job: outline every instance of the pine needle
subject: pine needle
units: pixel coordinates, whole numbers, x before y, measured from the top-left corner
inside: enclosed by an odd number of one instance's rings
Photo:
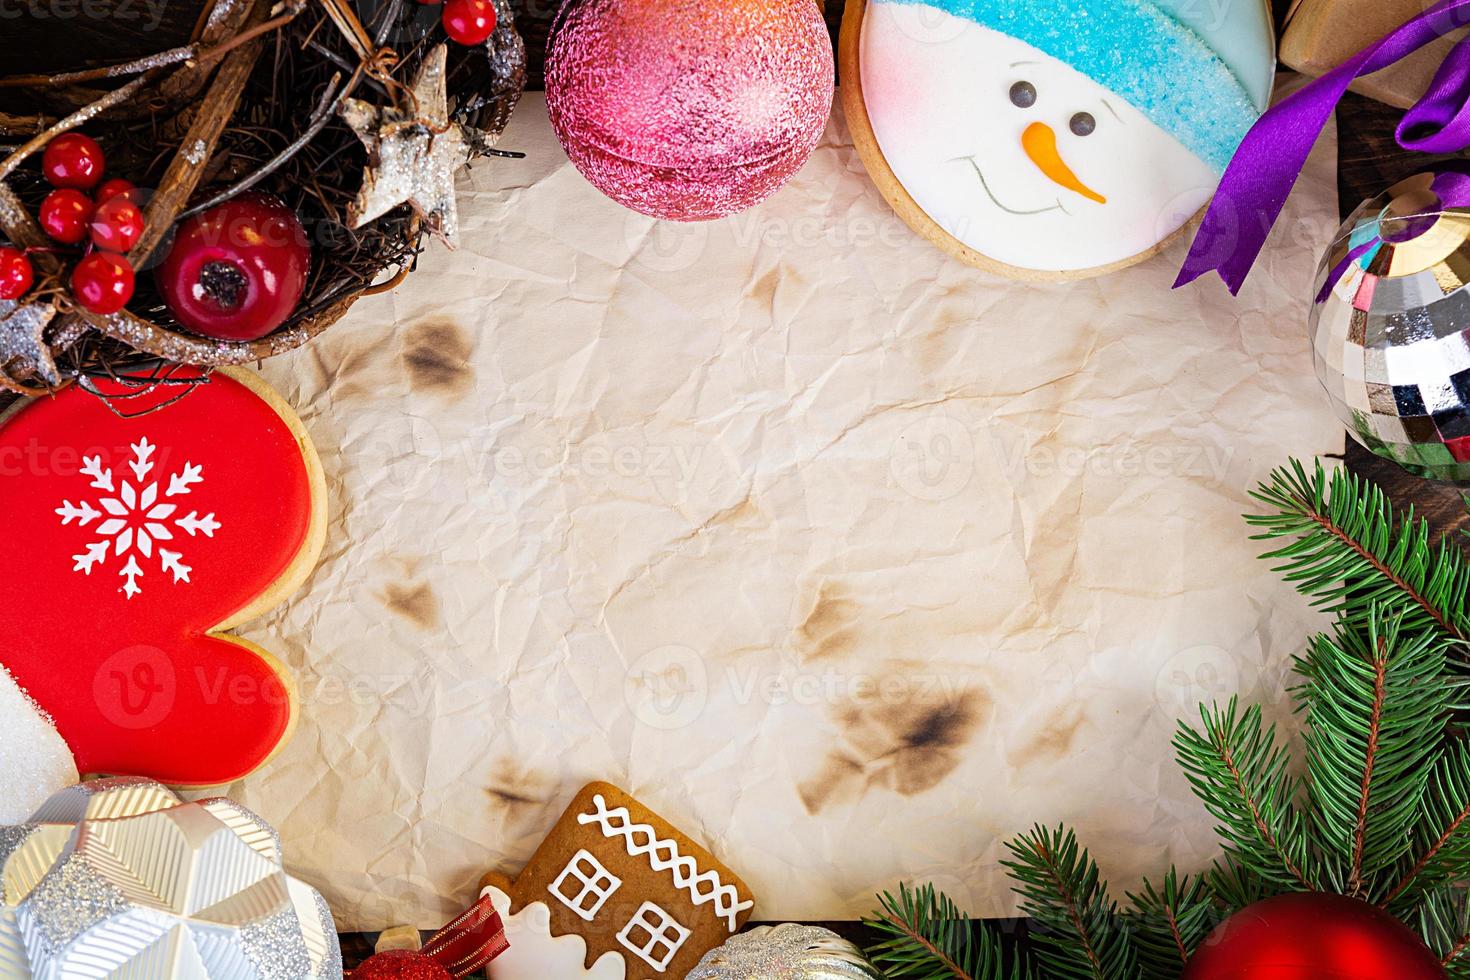
[[[1177,980],[1193,951],[1204,939],[1220,917],[1212,902],[1210,891],[1203,879],[1179,876],[1172,868],[1158,888],[1145,879],[1141,893],[1129,894],[1132,935],[1143,980]]]
[[[1463,645],[1470,637],[1470,567],[1461,553],[1444,542],[1432,547],[1429,523],[1415,517],[1412,508],[1398,521],[1386,495],[1375,485],[1342,470],[1335,470],[1329,479],[1319,462],[1311,474],[1295,459],[1252,493],[1254,498],[1275,509],[1274,513],[1246,517],[1249,524],[1262,529],[1256,540],[1291,539],[1262,557],[1282,561],[1276,568],[1301,591],[1345,619],[1349,625],[1361,627],[1371,608],[1381,606],[1387,615],[1402,614],[1405,630],[1436,629]]]
[[[865,923],[888,939],[867,949],[868,957],[891,978],[913,978],[917,980],[1032,980],[1032,975],[1019,957],[1012,957],[1008,967],[1000,939],[990,926],[973,927],[967,915],[948,897],[928,884],[913,888],[901,884],[897,896],[885,892],[879,897],[880,907]]]
[[[1234,697],[1225,708],[1201,706],[1202,729],[1198,732],[1181,722],[1174,740],[1178,761],[1206,810],[1222,823],[1217,828],[1227,854],[1234,862],[1285,890],[1318,890],[1308,824],[1295,805],[1301,784],[1287,771],[1290,756],[1276,741],[1274,728],[1263,728],[1259,705],[1240,712]]]
[[[1464,887],[1447,887],[1428,893],[1419,909],[1416,923],[1420,934],[1435,955],[1439,956],[1451,980],[1470,980],[1470,901]]]
[[[1022,911],[1035,921],[1037,954],[1047,977],[1056,980],[1133,980],[1137,975],[1136,954],[1116,905],[1109,898],[1098,869],[1088,852],[1080,847],[1073,832],[1060,827],[1053,831],[1037,825],[1031,832],[1007,844],[1015,859],[1004,863],[1016,882],[1015,889],[1022,899]]]
[[[1381,898],[1386,886],[1374,883],[1380,874],[1399,865],[1413,846],[1412,831],[1421,819],[1421,803],[1440,749],[1451,696],[1445,678],[1447,641],[1437,631],[1406,634],[1399,619],[1383,622],[1376,606],[1366,611],[1363,630],[1340,621],[1334,637],[1320,635],[1296,665],[1306,684],[1299,690],[1307,716],[1306,740],[1311,823],[1322,861],[1332,867],[1332,876],[1346,894],[1370,900]]]

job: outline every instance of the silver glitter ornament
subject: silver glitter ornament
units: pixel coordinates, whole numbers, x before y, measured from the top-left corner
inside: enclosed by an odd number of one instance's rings
[[[186,803],[152,780],[127,778],[89,781],[55,794],[26,824],[0,829],[0,976],[22,980],[72,980],[121,976],[167,980],[342,980],[342,957],[331,915],[317,891],[284,873],[278,837],[259,817],[229,800],[215,799]]]
[[[16,379],[24,378],[27,373],[33,373],[50,384],[57,384],[60,379],[51,351],[44,339],[45,329],[55,315],[55,309],[50,303],[36,302],[21,304],[11,300],[0,300],[0,372]]]
[[[1310,321],[1316,372],[1337,414],[1355,438],[1375,454],[1393,460],[1417,475],[1443,480],[1470,481],[1470,176],[1437,170],[1410,177],[1360,207],[1349,217],[1320,263]]]
[[[843,980],[881,980],[882,974],[865,959],[857,947],[827,929],[797,924],[784,924],[773,927],[759,927],[731,938],[703,958],[685,980]]]
[[[360,227],[405,202],[411,204],[451,246],[457,243],[458,223],[454,192],[454,172],[469,159],[461,128],[449,120],[446,86],[447,48],[441,43],[426,56],[410,89],[412,96],[405,107],[382,107],[357,99],[345,99],[339,113],[367,147],[370,159],[357,198],[348,209],[352,227]]]

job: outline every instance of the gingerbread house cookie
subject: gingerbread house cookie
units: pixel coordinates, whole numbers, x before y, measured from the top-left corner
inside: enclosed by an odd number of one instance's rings
[[[703,955],[740,930],[755,904],[747,887],[729,868],[632,797],[610,784],[597,782],[583,788],[516,880],[488,874],[481,885],[505,918],[511,948],[489,966],[490,980],[525,980],[542,977],[592,977],[598,980],[681,978],[695,967]]]

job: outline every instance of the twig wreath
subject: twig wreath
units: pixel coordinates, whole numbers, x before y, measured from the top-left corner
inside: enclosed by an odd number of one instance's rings
[[[497,27],[484,44],[443,44],[436,7],[398,0],[205,0],[188,42],[122,63],[93,64],[58,73],[0,76],[0,236],[34,265],[34,287],[21,300],[0,300],[0,389],[35,396],[96,377],[156,383],[178,363],[208,368],[258,361],[299,347],[337,321],[359,297],[391,288],[410,271],[427,232],[453,233],[410,194],[376,215],[361,208],[361,188],[370,187],[385,162],[360,128],[363,118],[376,118],[384,129],[417,127],[422,139],[452,142],[455,164],[492,154],[525,85],[525,52],[507,0],[495,0]],[[179,222],[249,191],[270,193],[296,212],[310,239],[313,259],[300,300],[286,320],[266,336],[249,341],[206,338],[180,324],[149,275],[138,275],[135,294],[123,309],[103,314],[84,307],[68,287],[68,252],[48,239],[36,217],[49,190],[35,163],[53,140],[86,126],[87,135],[106,147],[109,176],[118,175],[140,188],[145,229],[124,257],[139,273],[159,263]],[[420,97],[427,76],[442,71],[446,99],[438,125]]]

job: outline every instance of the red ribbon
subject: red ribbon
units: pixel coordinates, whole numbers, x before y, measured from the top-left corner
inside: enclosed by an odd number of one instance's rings
[[[433,935],[416,954],[438,963],[454,977],[462,978],[481,970],[509,947],[500,915],[494,908],[490,898],[487,894],[471,907]]]
[[[455,919],[432,936],[422,948],[421,953],[444,967],[456,978],[461,978],[483,969],[488,963],[507,949],[509,945],[501,918],[494,908],[490,896],[486,895]]]

